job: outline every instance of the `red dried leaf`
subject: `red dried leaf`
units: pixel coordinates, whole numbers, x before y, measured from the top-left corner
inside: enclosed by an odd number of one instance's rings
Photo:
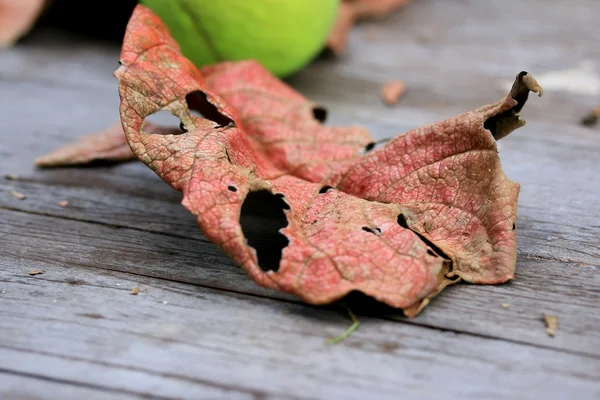
[[[361,158],[351,167],[336,177],[328,179],[329,183],[348,193],[370,200],[401,205],[404,225],[434,244],[451,259],[454,267],[448,278],[457,275],[469,282],[495,284],[513,278],[516,260],[516,238],[515,229],[517,201],[520,186],[507,178],[501,167],[496,141],[525,124],[517,115],[527,99],[530,90],[542,95],[542,90],[534,79],[525,72],[520,72],[508,97],[496,103],[407,133],[391,141],[383,148]]]
[[[516,259],[515,222],[519,185],[509,180],[502,171],[495,142],[525,123],[518,116],[530,90],[542,94],[534,78],[522,71],[508,97],[488,106],[402,135],[362,157],[360,151],[370,148],[371,138],[361,127],[331,128],[319,124],[324,112],[253,62],[225,63],[198,70],[181,53],[159,18],[142,5],[137,7],[130,21],[121,54],[121,66],[115,73],[119,80],[121,122],[133,153],[170,185],[183,192],[183,205],[198,218],[199,225],[206,237],[219,246],[263,286],[295,294],[313,304],[329,303],[355,289],[414,316],[437,294],[448,285],[462,279],[477,283],[498,283],[513,278]],[[180,119],[183,130],[152,127],[144,122],[149,115],[165,109]],[[271,234],[262,241],[253,234],[261,229]]]
[[[0,48],[12,46],[13,44],[30,30],[40,15],[51,1],[49,0],[0,0]]]
[[[231,105],[210,92],[202,76],[190,62],[182,56],[160,20],[147,8],[139,5],[132,17],[124,42],[120,67],[115,74],[120,81],[121,115],[126,134],[133,152],[163,179],[184,194],[183,205],[198,217],[199,224],[206,237],[221,247],[261,285],[296,294],[311,303],[328,303],[353,290],[358,290],[397,307],[407,307],[424,298],[437,287],[439,277],[446,272],[444,259],[428,253],[428,247],[411,231],[397,224],[399,205],[371,202],[334,190],[323,190],[323,185],[288,175],[294,171],[304,176],[323,176],[323,156],[344,161],[358,156],[358,151],[368,140],[363,131],[350,131],[348,140],[355,148],[355,154],[342,148],[341,157],[321,145],[322,139],[306,137],[320,127],[313,119],[312,106],[300,96],[269,75],[257,63],[225,64],[220,70],[221,92],[234,103],[252,108],[244,112],[246,116],[256,116],[242,121]],[[262,254],[248,245],[239,220],[243,204],[250,192],[257,192],[257,202],[267,205],[285,219],[281,232],[287,245],[282,249],[281,261],[266,272],[259,265]],[[153,134],[142,129],[145,117],[160,110],[169,110],[182,121],[187,133],[179,135]],[[247,104],[244,93],[258,90],[264,103]],[[310,164],[284,158],[296,146]],[[262,132],[257,126],[265,127],[269,123],[279,123],[284,137],[275,131]],[[189,108],[200,111],[207,119],[195,116]],[[255,112],[270,106],[265,116]],[[325,142],[340,140],[326,135]],[[334,172],[338,163],[324,172]],[[292,141],[287,141],[285,135],[292,135]],[[331,131],[339,137],[343,132]]]
[[[302,95],[276,78],[255,62],[251,62],[222,63],[204,68],[200,71],[205,78],[205,88],[217,94],[236,110],[241,127],[255,149],[271,162],[276,169],[275,176],[286,173],[314,182],[318,182],[335,171],[341,169],[360,156],[365,147],[373,140],[364,127],[330,127],[321,125],[326,119],[326,110],[305,99]]]
[[[334,54],[339,55],[343,53],[346,45],[347,38],[353,25],[361,19],[382,17],[411,2],[413,0],[345,0],[340,3],[336,20],[327,40],[327,46]]]
[[[36,158],[35,162],[37,166],[44,167],[52,167],[76,165],[91,163],[97,161],[119,162],[130,160],[134,158],[123,132],[120,120],[103,131],[85,136],[80,139],[76,142],[59,148],[48,154]]]

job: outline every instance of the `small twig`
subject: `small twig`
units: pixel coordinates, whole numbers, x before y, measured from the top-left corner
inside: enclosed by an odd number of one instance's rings
[[[348,307],[347,309],[348,313],[353,323],[352,324],[347,330],[340,335],[336,337],[329,340],[327,344],[337,344],[341,342],[351,335],[359,326],[360,324],[353,313]]]
[[[372,150],[378,145],[389,141],[393,138],[385,138],[370,142],[364,147],[363,153],[364,154]]]

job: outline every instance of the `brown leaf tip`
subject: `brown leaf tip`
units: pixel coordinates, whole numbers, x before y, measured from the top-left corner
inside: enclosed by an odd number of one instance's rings
[[[507,100],[512,100],[508,109],[487,119],[484,123],[484,128],[490,131],[495,139],[499,140],[505,137],[516,129],[525,125],[525,121],[519,118],[519,113],[525,104],[528,98],[530,92],[537,93],[541,98],[543,90],[534,77],[525,71],[521,71],[516,77],[512,87],[504,103],[505,106]]]
[[[538,94],[538,97],[541,97],[543,94],[543,88],[542,88],[534,77],[526,72],[527,71],[522,71],[518,76],[529,91],[533,92]]]
[[[517,76],[509,94],[510,97],[518,103],[512,110],[514,113],[518,113],[522,108],[527,100],[529,92],[537,93],[540,98],[543,94],[543,90],[534,77],[525,71],[521,71]]]

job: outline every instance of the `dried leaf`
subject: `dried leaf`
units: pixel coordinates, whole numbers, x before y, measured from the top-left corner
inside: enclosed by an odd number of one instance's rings
[[[35,161],[36,165],[40,167],[54,167],[87,164],[97,161],[116,162],[120,162],[130,160],[134,158],[128,145],[119,121],[103,131],[85,136],[78,141],[72,144],[58,148],[49,154],[39,157]]]
[[[33,270],[28,272],[28,274],[31,276],[40,275],[38,274],[42,274],[46,271],[42,270]]]
[[[66,207],[70,204],[69,203],[67,200],[63,200],[58,202],[58,205],[62,207]]]
[[[17,191],[11,190],[10,193],[13,197],[19,200],[23,200],[26,199],[26,196],[23,194]]]
[[[339,55],[344,52],[348,36],[353,25],[361,19],[382,17],[409,3],[412,0],[345,0],[339,5],[336,21],[331,31],[327,40],[327,46],[334,54]]]
[[[140,292],[140,288],[138,287],[136,287],[134,288],[130,291],[131,296],[132,295],[136,295]]]
[[[183,56],[159,18],[144,6],[137,6],[127,28],[118,71],[121,122],[131,151],[174,188],[183,192],[183,205],[195,215],[205,236],[219,246],[262,286],[292,293],[313,304],[328,303],[356,290],[394,307],[403,308],[407,316],[414,316],[447,286],[463,279],[475,283],[499,283],[513,278],[516,260],[515,220],[519,185],[509,180],[502,171],[495,142],[525,123],[517,116],[531,91],[542,93],[538,84],[526,71],[518,74],[510,94],[494,104],[403,134],[376,150],[368,133],[361,127],[334,128],[321,125],[326,113],[252,61],[219,64],[199,70]],[[163,109],[179,118],[182,129],[149,126],[144,119]],[[124,143],[116,134],[99,139],[105,149]],[[97,153],[87,151],[85,159],[97,159]],[[76,151],[66,159],[81,160]]]
[[[406,89],[405,84],[401,81],[395,80],[388,82],[382,86],[381,93],[381,97],[384,103],[388,105],[393,105],[397,103],[400,98],[404,93]]]
[[[355,23],[357,18],[357,14],[354,5],[348,1],[344,1],[340,3],[336,20],[327,40],[327,48],[331,50],[334,54],[339,56],[344,52],[347,40],[351,29]]]
[[[543,314],[543,317],[546,328],[546,332],[549,336],[554,337],[558,328],[559,320],[557,316],[553,315],[551,315]]]
[[[4,176],[6,180],[19,180],[19,175],[15,174],[8,174]]]
[[[0,48],[4,47],[8,47],[12,45],[30,30],[48,2],[50,1],[44,0],[0,0]]]
[[[343,0],[352,4],[356,10],[357,13],[360,18],[376,18],[383,17],[397,10],[397,9],[410,3],[413,0]]]
[[[511,306],[510,305],[509,303],[503,303],[501,304],[502,308],[507,309]]]

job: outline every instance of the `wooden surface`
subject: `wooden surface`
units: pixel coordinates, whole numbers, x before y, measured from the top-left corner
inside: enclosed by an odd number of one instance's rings
[[[117,119],[116,79],[112,77],[118,58],[118,47],[44,31],[11,50],[0,53],[0,174],[19,174],[18,180],[0,178],[0,399],[118,399],[151,398],[185,399],[308,398],[596,399],[600,398],[600,181],[597,164],[600,159],[600,128],[583,128],[577,123],[600,98],[563,91],[547,91],[542,99],[531,98],[522,114],[529,123],[498,144],[506,175],[522,185],[518,215],[518,263],[515,281],[497,286],[456,285],[448,289],[416,318],[409,320],[392,310],[360,309],[360,329],[338,346],[326,342],[351,324],[342,307],[310,307],[289,296],[259,288],[199,232],[193,217],[180,206],[180,196],[140,163],[95,168],[38,170],[32,166],[34,157]],[[594,0],[562,1],[466,1],[420,0],[383,21],[363,23],[353,31],[347,52],[340,60],[322,58],[288,81],[308,97],[328,107],[331,124],[362,123],[380,138],[493,102],[506,94],[502,84],[523,69],[537,76],[589,62],[600,72],[600,3]],[[404,79],[408,93],[395,108],[385,107],[378,98],[380,86],[389,79]],[[560,324],[555,338],[544,333],[543,313],[558,315]],[[27,197],[20,201],[9,194],[14,189]],[[34,268],[46,271],[40,276],[27,275]],[[137,296],[128,293],[135,287],[142,288]]]

